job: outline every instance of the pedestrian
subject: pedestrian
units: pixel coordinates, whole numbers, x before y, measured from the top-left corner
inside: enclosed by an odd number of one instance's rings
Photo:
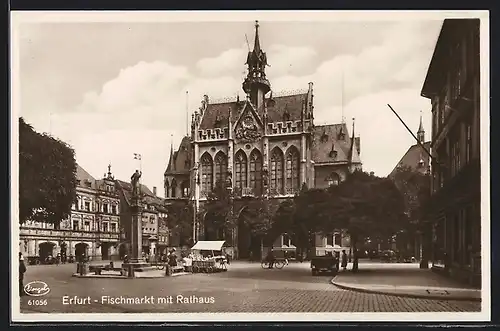
[[[269,264],[269,269],[273,269],[274,264],[275,260],[274,252],[272,248],[271,248],[267,256],[267,260]]]
[[[24,258],[22,254],[23,253],[19,253],[19,294],[20,296],[24,296],[25,295],[24,286],[24,274],[27,270],[27,269],[24,262]]]
[[[336,265],[336,271],[339,272],[340,270],[340,252],[336,251],[335,253]]]
[[[177,261],[176,250],[174,247],[170,253],[169,258],[169,265],[172,267],[176,267],[177,265]]]
[[[342,258],[341,264],[341,266],[345,272],[347,268],[348,258],[345,250],[342,250],[342,255],[341,260]]]
[[[288,265],[289,261],[288,260],[288,253],[285,249],[284,254],[284,259],[285,265]]]
[[[250,251],[249,254],[249,261],[252,262],[253,262],[253,251]]]

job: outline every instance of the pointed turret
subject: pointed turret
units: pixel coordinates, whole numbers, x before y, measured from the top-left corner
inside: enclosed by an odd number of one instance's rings
[[[173,141],[171,141],[170,157],[168,166],[167,171],[174,171],[175,169],[174,156]]]
[[[260,43],[259,32],[258,27],[259,29],[259,24],[257,20],[255,23],[255,34],[254,47],[254,51],[256,54],[260,54],[261,50]]]
[[[352,164],[353,162],[354,151],[355,145],[355,118],[353,118],[352,131],[351,143],[349,153],[349,163]]]
[[[264,96],[270,91],[271,87],[270,82],[266,79],[265,68],[268,65],[266,53],[261,48],[259,33],[259,24],[256,20],[255,27],[255,32],[254,49],[248,53],[246,64],[247,66],[248,72],[242,86],[245,93],[250,96],[250,100],[257,110],[259,111],[263,109],[264,100]]]
[[[420,120],[419,127],[417,133],[417,137],[420,142],[423,143],[425,142],[425,131],[423,126],[422,111],[420,115]]]

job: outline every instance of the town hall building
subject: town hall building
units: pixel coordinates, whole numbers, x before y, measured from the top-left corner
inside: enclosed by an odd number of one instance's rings
[[[362,167],[360,156],[360,138],[354,136],[354,125],[350,135],[346,123],[314,125],[314,98],[313,83],[309,81],[305,92],[278,96],[273,94],[270,81],[265,72],[268,61],[266,54],[261,47],[258,22],[256,22],[254,46],[246,58],[247,74],[242,85],[245,97],[222,103],[213,103],[206,94],[203,98],[200,108],[192,114],[191,135],[183,138],[177,151],[172,150],[164,177],[165,199],[186,200],[196,211],[200,210],[217,183],[223,183],[233,194],[235,204],[240,206],[253,197],[266,196],[278,206],[283,201],[294,196],[304,185],[310,188],[326,188],[343,180],[347,174]],[[258,251],[259,244],[253,240],[242,225],[228,238],[219,238],[229,242],[235,257],[245,258],[253,251]],[[315,242],[317,253],[325,248],[342,247],[348,246],[348,238],[333,233],[330,237],[317,236]],[[294,249],[293,239],[284,234],[277,238],[273,246],[280,249]],[[197,219],[194,241],[203,240],[203,220]]]

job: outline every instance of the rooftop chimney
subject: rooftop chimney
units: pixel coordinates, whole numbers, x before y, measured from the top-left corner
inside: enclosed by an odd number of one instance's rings
[[[153,186],[153,195],[156,196],[157,194],[157,187],[155,186]]]

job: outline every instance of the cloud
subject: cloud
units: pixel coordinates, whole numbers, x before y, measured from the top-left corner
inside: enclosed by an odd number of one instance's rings
[[[133,163],[133,153],[142,153],[143,180],[146,185],[158,187],[159,194],[163,192],[163,173],[168,162],[171,141],[176,146],[186,132],[186,116],[197,109],[204,93],[209,95],[211,100],[243,94],[241,86],[247,49],[245,45],[238,49],[229,49],[215,56],[201,59],[192,67],[177,65],[164,61],[140,62],[122,69],[111,79],[98,89],[86,92],[82,101],[73,111],[57,112],[47,121],[47,112],[41,111],[27,119],[40,131],[49,131],[74,146],[78,162],[96,177],[101,177],[110,161],[117,177],[126,181],[138,165]],[[267,72],[274,91],[300,89],[306,89],[310,81],[314,82],[315,119],[317,124],[340,122],[343,113],[350,125],[352,116],[356,118],[356,133],[361,136],[361,154],[365,169],[380,175],[388,174],[414,140],[389,109],[387,103],[392,104],[410,127],[416,131],[420,110],[424,110],[424,124],[430,129],[429,103],[420,96],[420,89],[432,52],[439,27],[426,27],[424,23],[409,22],[390,25],[383,39],[356,53],[337,54],[329,59],[321,59],[315,50],[306,46],[300,47],[277,44],[266,46],[270,65]]]

